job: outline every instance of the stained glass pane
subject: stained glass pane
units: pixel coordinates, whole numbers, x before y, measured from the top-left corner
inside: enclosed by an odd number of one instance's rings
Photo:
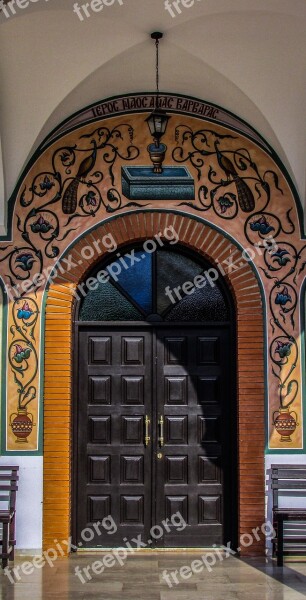
[[[79,318],[82,321],[104,321],[117,320],[121,321],[125,320],[130,321],[139,320],[143,320],[143,316],[141,314],[114,286],[110,281],[105,283],[100,283],[96,290],[89,291],[82,303],[80,311]]]
[[[213,321],[229,321],[229,312],[223,295],[218,287],[211,287],[210,285],[206,285],[203,289],[195,289],[191,295],[185,297],[179,302],[166,314],[165,319],[167,321]]]
[[[113,279],[119,283],[126,293],[130,295],[145,312],[147,314],[152,313],[152,255],[143,251],[130,250],[132,252],[124,254],[121,262],[120,259],[106,267]]]
[[[198,275],[203,275],[208,265],[198,263],[190,257],[172,250],[160,249],[153,255],[140,250],[132,250],[123,254],[121,258],[105,267],[112,278],[106,283],[99,283],[97,289],[89,292],[82,302],[79,320],[93,321],[98,320],[102,321],[117,320],[137,321],[146,319],[153,322],[162,320],[183,322],[190,321],[229,321],[229,313],[228,304],[218,280],[212,288],[207,281],[204,287],[193,287],[194,278]],[[157,312],[153,304],[154,290],[157,298]],[[156,270],[152,278],[153,264],[156,257]],[[153,289],[153,278],[156,289]],[[197,285],[201,285],[198,277]],[[187,288],[185,282],[190,282]]]
[[[193,280],[195,276],[203,272],[203,267],[198,264],[187,256],[170,251],[160,251],[157,255],[157,311],[160,315],[172,304],[171,300],[171,296],[166,294],[166,290],[169,285],[171,291],[172,290],[182,285],[187,281]]]

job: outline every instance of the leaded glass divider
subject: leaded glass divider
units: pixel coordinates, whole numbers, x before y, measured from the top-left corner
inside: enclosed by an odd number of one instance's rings
[[[173,248],[169,245],[150,253],[139,247],[125,250],[115,261],[110,259],[101,263],[92,275],[98,279],[95,285],[90,285],[79,309],[79,321],[169,321],[188,322],[192,321],[209,322],[222,322],[230,320],[229,304],[226,294],[226,288],[219,272],[216,281],[210,283],[204,273],[213,267],[205,261],[181,248]]]

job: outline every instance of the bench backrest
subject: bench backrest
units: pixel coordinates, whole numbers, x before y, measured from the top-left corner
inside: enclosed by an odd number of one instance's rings
[[[0,465],[0,510],[8,510],[12,511],[15,510],[16,500],[16,493],[18,489],[17,483],[19,479],[18,473],[19,467],[17,466],[4,466]]]
[[[271,485],[273,493],[273,508],[279,508],[279,496],[282,492],[297,491],[299,495],[304,495],[303,492],[305,489],[305,506],[306,504],[306,465],[278,465],[271,465]]]

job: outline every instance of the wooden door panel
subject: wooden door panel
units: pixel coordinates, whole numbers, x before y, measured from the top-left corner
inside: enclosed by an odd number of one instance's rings
[[[161,328],[157,333],[156,345],[158,393],[157,398],[157,414],[164,417],[164,446],[156,450],[163,458],[156,460],[157,477],[156,518],[158,524],[179,510],[187,524],[186,529],[177,533],[174,528],[160,540],[166,547],[210,546],[214,544],[219,545],[224,542],[224,456],[229,450],[224,422],[228,417],[228,409],[223,413],[229,395],[230,385],[227,352],[229,341],[229,332],[226,328],[200,329],[182,327],[177,330]]]
[[[84,327],[79,330],[79,386],[77,434],[78,438],[77,541],[84,547],[112,547],[122,545],[124,536],[130,538],[141,534],[144,539],[148,538],[152,520],[151,509],[151,446],[144,448],[144,432],[145,414],[150,415],[152,410],[152,337],[150,331],[140,331],[132,332],[128,329],[103,329],[99,334],[98,327]],[[101,521],[111,514],[118,530],[110,535],[101,528],[101,536],[97,532],[91,542],[85,542],[81,536],[81,531],[96,521]]]
[[[136,483],[143,484],[144,482],[144,461],[143,456],[121,456],[120,465],[120,484],[132,484]]]
[[[227,540],[228,530],[225,526],[232,518],[233,507],[231,489],[236,486],[235,474],[232,468],[236,438],[235,417],[231,400],[231,385],[228,355],[230,339],[227,327],[199,328],[185,327],[148,329],[140,330],[135,327],[105,328],[82,326],[79,331],[79,388],[77,433],[78,439],[77,541],[86,547],[111,547],[124,545],[124,538],[130,539],[141,534],[145,543],[150,537],[150,528],[180,512],[188,526],[179,533],[174,526],[157,541],[157,546],[174,547],[203,547],[222,544]],[[112,516],[118,528],[111,536],[104,532],[87,543],[81,538],[81,530],[100,520]],[[150,445],[144,448],[145,415],[151,420]],[[160,432],[159,417],[163,416],[164,447],[160,446],[158,439]],[[226,510],[231,513],[226,520]]]
[[[164,460],[165,464],[165,484],[169,485],[188,484],[188,456],[165,456]]]
[[[187,392],[188,378],[187,376],[170,376],[164,378],[165,390],[165,403],[169,405],[187,405],[188,396]]]
[[[197,336],[196,340],[197,342],[197,346],[196,365],[220,365],[220,338],[213,335],[209,337],[205,336]]]
[[[94,376],[89,376],[88,379],[88,400],[89,404],[95,404],[104,405],[102,404],[111,405],[111,376],[104,377]]]
[[[143,376],[122,376],[122,405],[144,405],[144,380]]]
[[[111,365],[112,347],[112,336],[104,336],[98,337],[94,336],[89,338],[88,343],[88,365],[94,364],[107,365]]]

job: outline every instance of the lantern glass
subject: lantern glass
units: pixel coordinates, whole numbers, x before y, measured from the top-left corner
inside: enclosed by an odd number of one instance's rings
[[[146,120],[148,124],[152,136],[158,143],[160,139],[164,134],[166,130],[169,117],[165,112],[161,110],[155,109],[151,114]]]

